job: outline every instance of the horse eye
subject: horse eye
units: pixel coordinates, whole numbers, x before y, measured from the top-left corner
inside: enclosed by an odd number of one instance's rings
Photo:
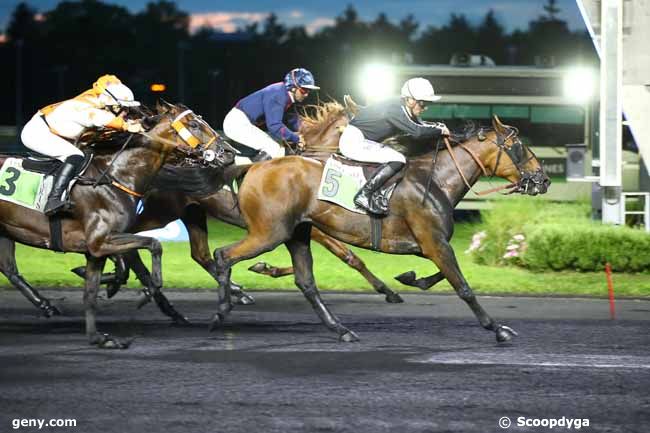
[[[198,129],[199,127],[199,126],[198,122],[194,121],[190,121],[189,123],[189,127],[192,129]]]

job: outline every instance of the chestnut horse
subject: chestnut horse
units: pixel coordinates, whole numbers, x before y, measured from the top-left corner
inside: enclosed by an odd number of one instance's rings
[[[93,158],[83,177],[71,191],[72,209],[61,219],[62,251],[82,253],[87,257],[84,297],[87,336],[90,342],[104,348],[123,347],[127,345],[105,334],[98,334],[96,324],[97,293],[102,269],[107,256],[139,249],[148,249],[152,256],[152,273],[150,295],[154,296],[162,285],[161,259],[162,247],[156,239],[128,234],[136,218],[136,206],[160,168],[168,160],[181,157],[191,161],[210,161],[213,166],[226,166],[234,161],[234,150],[226,143],[217,139],[218,135],[206,122],[182,105],[176,106],[165,103],[158,108],[163,113],[147,120],[152,126],[148,132],[136,135],[123,133],[109,134],[102,140],[86,146],[85,151],[92,149]],[[5,201],[0,201],[0,271],[29,299],[36,302],[40,295],[19,274],[15,259],[15,242],[39,248],[53,249],[49,219],[40,212]],[[37,305],[47,313],[57,313],[48,305]],[[0,157],[0,164],[6,158]]]
[[[168,165],[161,170],[155,180],[143,210],[132,229],[135,232],[159,228],[179,218],[188,230],[192,258],[212,276],[217,280],[216,267],[208,243],[206,216],[210,216],[242,228],[246,227],[238,208],[235,195],[230,191],[221,188],[225,184],[229,184],[231,178],[244,174],[248,167],[229,168],[224,171],[201,167],[191,168],[174,167]],[[328,155],[337,151],[340,128],[348,124],[348,110],[355,109],[346,106],[352,102],[347,98],[345,107],[333,101],[310,107],[310,113],[302,116],[301,132],[308,143],[304,153],[310,155],[321,154]],[[402,298],[371,272],[357,255],[343,243],[325,234],[314,226],[310,238],[319,243],[365,277],[377,292],[385,295],[386,302],[393,303],[403,302]],[[111,298],[128,279],[128,268],[132,269],[143,284],[148,287],[150,276],[137,253],[130,253],[121,258],[116,258],[116,273],[102,276],[102,281],[109,285],[108,293]],[[250,270],[276,277],[293,274],[293,268],[276,269],[259,262]],[[240,304],[249,304],[255,301],[235,284],[233,293]],[[186,322],[185,318],[169,309],[169,304],[165,299],[163,312],[177,322]],[[72,271],[80,276],[84,276],[83,268],[77,268]],[[163,300],[165,295],[158,294]]]
[[[394,191],[390,204],[390,214],[382,220],[382,238],[378,249],[393,254],[413,254],[430,259],[468,305],[485,329],[495,332],[497,341],[508,341],[516,334],[514,330],[493,320],[481,307],[461,271],[449,241],[453,233],[453,209],[482,174],[500,177],[512,182],[512,191],[532,195],[546,192],[549,181],[535,155],[519,140],[516,128],[505,126],[494,116],[492,130],[481,130],[452,149],[439,151],[432,174],[433,150],[423,156],[410,159],[403,178]],[[297,156],[290,156],[254,165],[248,172],[239,191],[239,208],[248,228],[248,234],[243,240],[215,251],[220,288],[217,310],[212,320],[212,327],[220,325],[232,308],[229,283],[232,266],[242,260],[253,258],[284,243],[289,249],[295,274],[295,282],[328,328],[337,333],[342,341],[356,341],[359,337],[341,323],[322,301],[313,276],[313,261],[310,249],[310,235],[312,226],[341,241],[368,249],[372,248],[370,216],[353,213],[342,207],[316,199],[323,168],[322,162]]]

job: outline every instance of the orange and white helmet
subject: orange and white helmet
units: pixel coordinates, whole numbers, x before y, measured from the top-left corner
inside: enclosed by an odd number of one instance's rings
[[[106,106],[118,106],[129,107],[140,106],[139,102],[135,100],[133,92],[114,75],[104,75],[97,80],[93,85],[93,90],[98,96],[101,103]]]

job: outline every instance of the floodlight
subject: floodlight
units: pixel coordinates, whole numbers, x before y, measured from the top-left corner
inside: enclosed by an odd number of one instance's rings
[[[361,91],[367,102],[370,102],[384,99],[395,92],[395,76],[394,72],[390,66],[383,64],[373,63],[367,65],[361,69],[361,73],[359,77],[359,86]]]
[[[577,68],[568,69],[564,76],[564,96],[571,102],[577,104],[584,104],[589,102],[594,93],[595,83],[595,77],[593,71],[590,69],[582,67],[575,67]]]

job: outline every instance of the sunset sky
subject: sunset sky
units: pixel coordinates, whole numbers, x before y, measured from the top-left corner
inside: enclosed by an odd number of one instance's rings
[[[498,19],[508,32],[518,28],[525,29],[529,21],[535,18],[542,13],[545,0],[356,0],[352,2],[348,0],[284,0],[280,3],[276,0],[242,0],[235,2],[231,0],[183,0],[175,2],[179,7],[192,15],[191,25],[193,29],[206,25],[225,32],[233,32],[240,26],[262,20],[271,12],[276,13],[283,24],[290,26],[303,25],[311,32],[333,23],[334,18],[344,10],[347,4],[352,3],[363,20],[372,20],[381,12],[385,12],[390,20],[396,22],[411,12],[420,23],[422,29],[430,25],[440,25],[448,21],[450,14],[465,14],[472,22],[477,23],[490,9],[494,10]],[[580,29],[584,27],[575,0],[558,0],[557,4],[561,11],[559,17],[567,21],[572,29]],[[4,31],[12,12],[20,0],[0,0],[0,31]],[[125,6],[132,12],[137,12],[143,9],[148,0],[108,0],[107,3]],[[31,0],[26,2],[40,13],[54,8],[60,0]]]

